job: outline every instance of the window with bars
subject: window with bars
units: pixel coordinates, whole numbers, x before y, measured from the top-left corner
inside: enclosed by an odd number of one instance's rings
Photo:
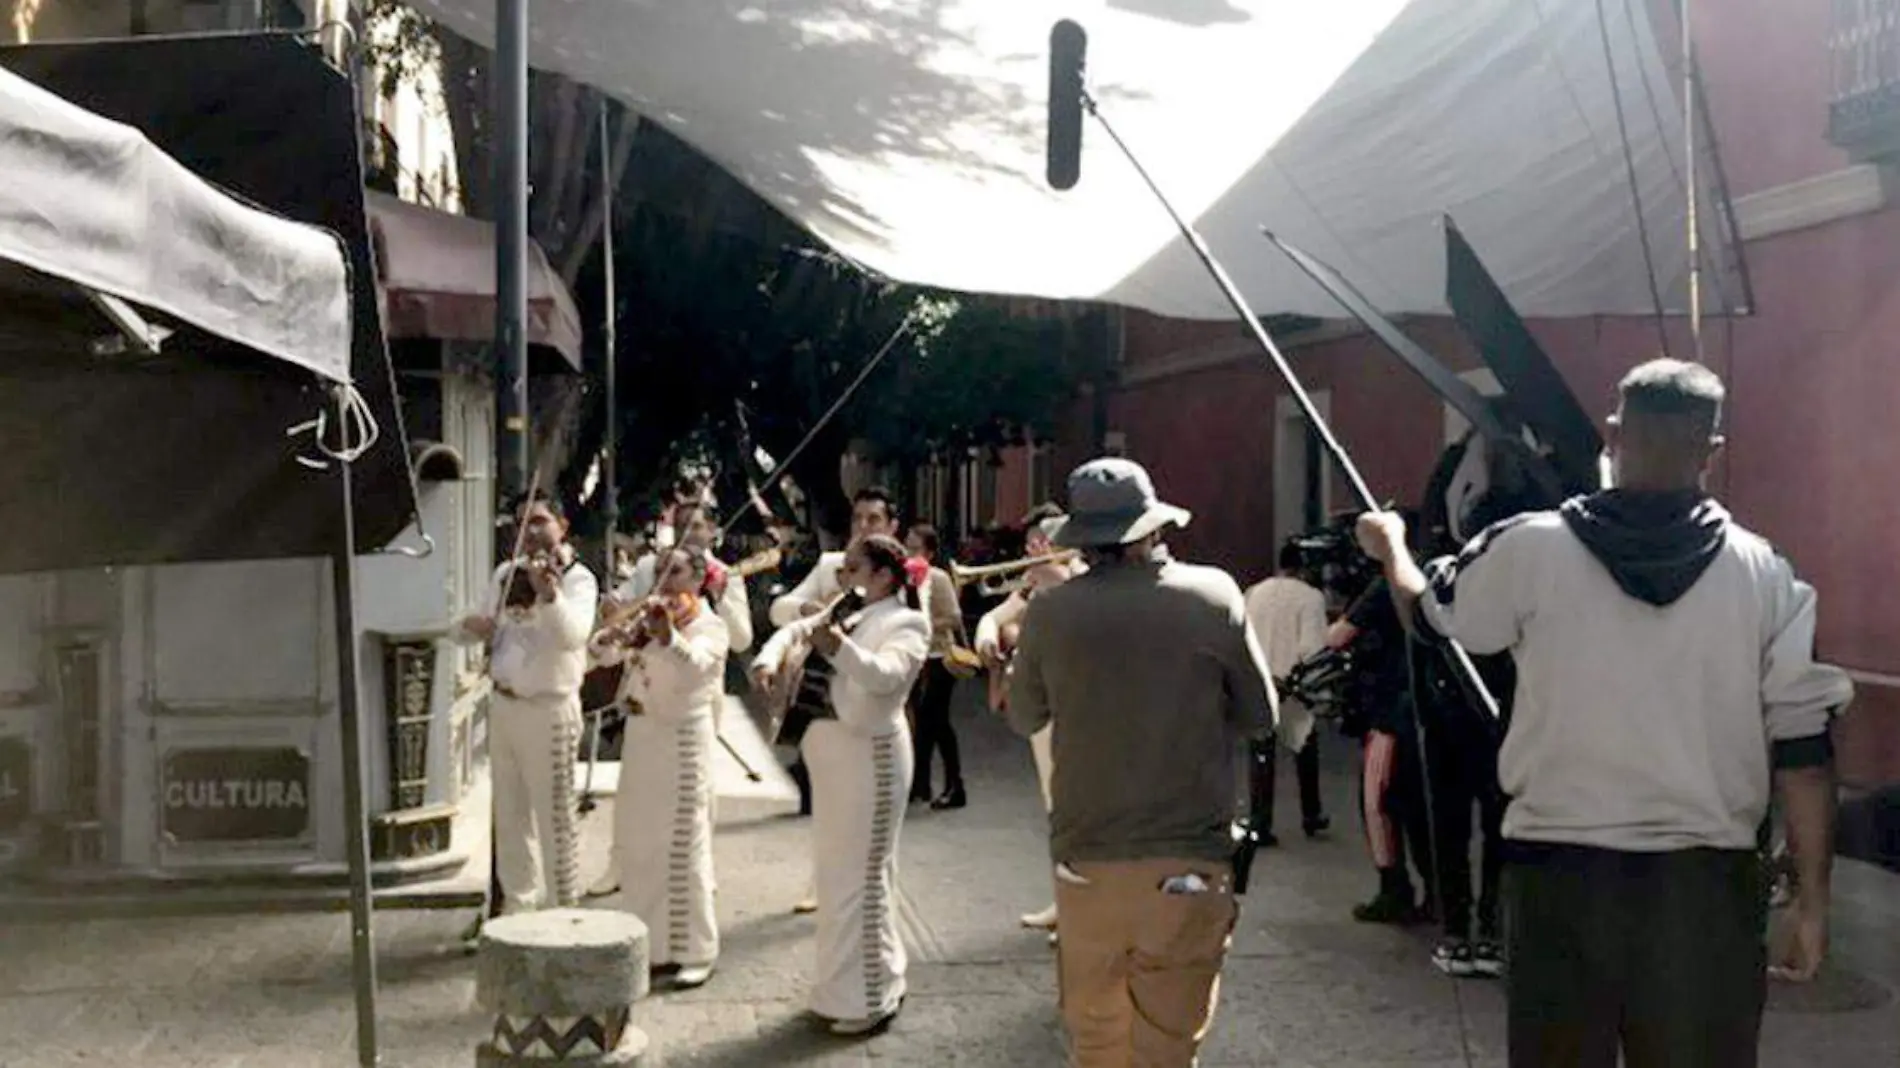
[[[1828,120],[1828,137],[1833,143],[1864,160],[1900,158],[1900,0],[1835,0],[1828,42],[1832,65],[1833,81]]]

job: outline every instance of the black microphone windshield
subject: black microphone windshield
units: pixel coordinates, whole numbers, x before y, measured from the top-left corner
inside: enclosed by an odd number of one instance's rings
[[[1048,115],[1047,164],[1046,176],[1049,185],[1056,190],[1068,190],[1078,183],[1082,142],[1084,80],[1087,37],[1083,27],[1071,20],[1064,19],[1055,23],[1050,33],[1050,69]]]

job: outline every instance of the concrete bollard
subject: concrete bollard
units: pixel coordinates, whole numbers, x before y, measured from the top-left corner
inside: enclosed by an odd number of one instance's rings
[[[476,1048],[476,1068],[550,1068],[632,1068],[641,1064],[649,1047],[648,1035],[630,1023],[631,1006],[649,992],[648,930],[640,920],[626,912],[588,909],[555,909],[498,918],[484,925],[479,946],[477,996],[482,1007],[494,1014],[494,1034]]]

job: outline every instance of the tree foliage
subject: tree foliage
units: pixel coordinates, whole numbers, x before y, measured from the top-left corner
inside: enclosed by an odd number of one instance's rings
[[[907,317],[914,325],[843,410],[799,454],[789,473],[807,492],[822,525],[838,526],[839,462],[854,442],[869,447],[873,460],[905,466],[1049,434],[1088,364],[1071,323],[1012,315],[1003,301],[930,291],[873,276],[819,248],[808,235],[688,145],[615,104],[603,151],[599,94],[558,76],[535,72],[530,82],[530,232],[569,281],[586,324],[606,319],[602,156],[613,163],[620,501],[631,515],[673,479],[682,460],[710,461],[723,473],[723,500],[743,499],[746,482],[764,477],[751,458],[759,447],[782,462]],[[369,0],[365,56],[389,89],[426,68],[439,69],[457,152],[464,209],[476,217],[492,217],[492,133],[488,121],[491,54],[394,0]],[[559,484],[579,504],[605,438],[602,338],[590,328],[589,390]]]

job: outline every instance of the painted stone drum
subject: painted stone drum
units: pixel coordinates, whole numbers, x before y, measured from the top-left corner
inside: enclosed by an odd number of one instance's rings
[[[625,912],[587,909],[553,909],[498,918],[484,925],[479,948],[477,986],[478,1003],[494,1016],[493,1034],[476,1048],[476,1068],[631,1068],[642,1063],[649,1045],[648,1036],[630,1022],[631,1006],[648,993],[648,932],[643,922]]]

